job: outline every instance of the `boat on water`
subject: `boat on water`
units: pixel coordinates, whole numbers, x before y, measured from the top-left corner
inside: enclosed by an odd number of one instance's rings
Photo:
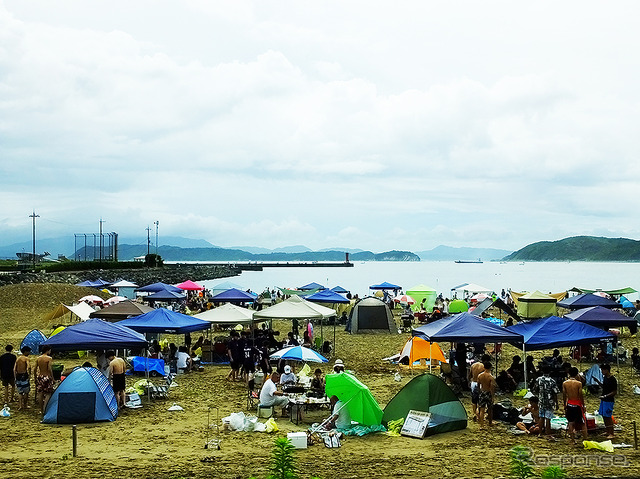
[[[484,262],[480,259],[476,260],[456,260],[455,263],[464,264],[469,264],[467,263],[476,264],[482,263]]]

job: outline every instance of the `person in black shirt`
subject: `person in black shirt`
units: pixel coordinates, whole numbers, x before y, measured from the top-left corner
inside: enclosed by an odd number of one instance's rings
[[[2,385],[5,389],[5,404],[14,401],[15,397],[15,380],[14,367],[17,357],[12,353],[13,347],[12,345],[7,345],[5,349],[6,352],[0,357],[0,376],[2,383]],[[9,402],[9,387],[11,387],[11,398]]]
[[[239,370],[242,363],[243,357],[243,344],[237,331],[231,331],[231,339],[228,346],[228,354],[230,361],[231,370],[227,378],[228,380],[235,381],[239,380]]]
[[[609,364],[602,364],[600,368],[603,374],[603,381],[600,383],[602,387],[602,394],[600,397],[601,401],[599,409],[599,414],[603,416],[603,418],[607,434],[607,439],[612,439],[614,436],[613,420],[612,415],[614,404],[614,399],[617,392],[617,380],[611,373],[611,369]]]
[[[246,377],[248,381],[249,374],[254,373],[255,371],[256,359],[260,356],[260,351],[254,347],[253,342],[250,338],[245,338],[243,350],[242,375]]]

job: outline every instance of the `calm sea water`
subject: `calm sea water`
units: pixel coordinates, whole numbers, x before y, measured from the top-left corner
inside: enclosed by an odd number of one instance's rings
[[[209,288],[223,281],[230,281],[259,293],[265,289],[278,287],[295,288],[311,282],[316,282],[331,288],[338,285],[362,296],[369,293],[369,286],[386,281],[402,286],[405,291],[419,284],[430,286],[448,297],[452,288],[462,283],[476,283],[499,293],[502,288],[510,288],[515,291],[561,292],[574,287],[593,289],[614,289],[629,287],[640,290],[640,263],[551,262],[511,263],[487,262],[476,264],[457,264],[453,262],[424,262],[369,262],[357,263],[351,268],[325,268],[321,267],[303,268],[266,268],[261,272],[244,272],[239,276],[202,282]],[[638,299],[638,293],[628,296],[632,300]]]

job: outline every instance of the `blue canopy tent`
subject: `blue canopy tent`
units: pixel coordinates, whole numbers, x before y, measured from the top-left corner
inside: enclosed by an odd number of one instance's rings
[[[98,288],[102,288],[111,284],[111,283],[104,280],[100,278],[96,279],[98,280],[86,280],[82,282],[76,284],[76,286],[80,286]]]
[[[43,342],[41,346],[47,345],[52,347],[52,351],[66,351],[110,349],[143,349],[147,347],[148,343],[145,337],[141,334],[124,326],[120,323],[111,323],[98,319],[94,318],[68,327]]]
[[[298,289],[303,291],[316,290],[324,290],[325,286],[315,282],[313,282],[306,285],[299,287]]]
[[[329,289],[325,289],[304,297],[309,301],[321,303],[349,303],[350,301],[343,296]]]
[[[572,310],[596,306],[601,306],[607,308],[620,308],[620,304],[610,299],[597,295],[589,293],[583,293],[563,300],[558,302],[557,306]]]
[[[393,290],[395,291],[400,290],[403,288],[401,286],[393,284],[386,282],[384,282],[379,284],[373,285],[370,286],[369,289],[374,290]]]
[[[637,332],[637,323],[635,319],[613,310],[600,306],[593,307],[585,308],[574,311],[564,316],[565,318],[584,323],[602,329],[607,329],[613,327],[629,327],[633,335]]]
[[[338,285],[333,288],[331,288],[332,291],[337,293],[344,294],[348,293],[349,291],[342,287]]]
[[[252,294],[235,288],[232,288],[217,294],[210,299],[213,302],[230,302],[235,303],[254,302],[257,296]]]
[[[428,324],[419,327],[412,330],[412,336],[416,336],[421,337],[431,343],[440,341],[474,343],[499,343],[517,341],[522,341],[523,338],[521,334],[513,332],[467,312],[463,312],[452,316],[446,317]]]
[[[145,286],[140,287],[135,289],[136,292],[141,292],[156,293],[164,290],[179,293],[183,293],[183,290],[172,285],[160,282],[156,282]]]
[[[156,333],[185,334],[200,330],[209,329],[211,325],[209,322],[163,308],[159,308],[150,312],[121,321],[117,324],[125,326],[141,333]]]
[[[186,299],[186,296],[182,293],[182,289],[180,292],[165,290],[160,290],[160,291],[153,293],[142,298],[145,301],[158,301],[167,302],[178,301]]]

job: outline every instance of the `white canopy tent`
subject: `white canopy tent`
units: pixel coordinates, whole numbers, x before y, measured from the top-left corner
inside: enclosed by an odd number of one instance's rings
[[[463,283],[450,289],[451,291],[458,292],[466,292],[472,295],[478,293],[485,293],[489,294],[493,292],[493,290],[477,284],[473,283]]]
[[[254,311],[240,307],[231,303],[225,303],[217,308],[214,308],[192,316],[199,319],[205,320],[214,324],[228,325],[233,324],[251,324],[253,321],[253,317]]]

